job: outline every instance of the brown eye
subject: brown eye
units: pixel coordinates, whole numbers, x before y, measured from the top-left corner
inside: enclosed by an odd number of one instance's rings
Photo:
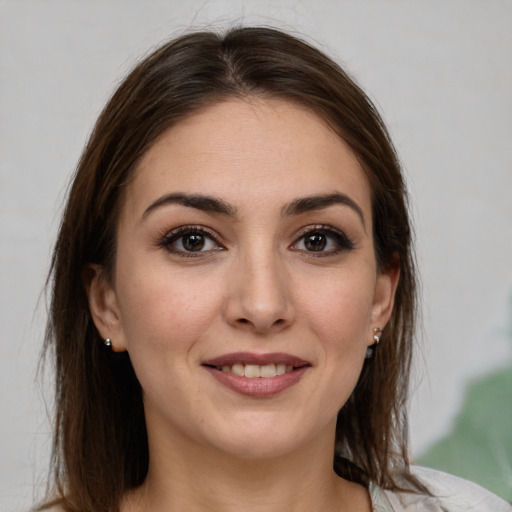
[[[167,234],[158,245],[164,248],[171,253],[184,256],[201,256],[202,254],[223,249],[222,245],[218,243],[214,233],[202,227],[188,226],[183,226]]]
[[[204,235],[197,233],[191,233],[193,234],[184,235],[181,240],[181,244],[186,251],[200,251],[204,248],[205,244],[205,239]]]
[[[307,253],[317,253],[316,256],[326,256],[335,255],[344,251],[349,251],[354,249],[354,244],[347,236],[344,232],[327,225],[323,225],[313,228],[305,232],[290,248]]]
[[[323,251],[327,244],[327,238],[324,234],[320,233],[311,233],[304,237],[304,244],[305,248],[309,251]]]

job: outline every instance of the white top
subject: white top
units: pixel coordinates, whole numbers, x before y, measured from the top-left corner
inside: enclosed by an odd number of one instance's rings
[[[512,505],[477,484],[452,475],[435,470],[421,467],[413,466],[410,471],[431,491],[433,497],[414,493],[398,493],[382,489],[370,483],[370,493],[373,512],[512,512]],[[55,507],[48,510],[48,512],[62,512],[61,507]]]
[[[431,491],[432,497],[423,494],[401,493],[383,490],[376,486],[370,484],[370,493],[374,512],[512,512],[512,505],[476,484],[458,477],[435,470],[421,467],[412,467],[411,469],[415,476]]]

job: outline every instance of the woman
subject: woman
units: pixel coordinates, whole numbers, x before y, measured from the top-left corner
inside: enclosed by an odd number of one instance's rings
[[[431,476],[411,472],[407,458],[406,399],[416,307],[415,275],[405,189],[396,155],[379,115],[361,90],[335,63],[302,41],[272,29],[246,28],[229,31],[224,37],[211,33],[188,34],[161,47],[137,66],[118,88],[97,122],[74,177],[54,253],[51,273],[53,289],[46,345],[55,355],[57,406],[54,446],[54,495],[45,506],[73,512],[180,510],[380,511],[452,509],[449,501],[438,501]],[[479,490],[494,512],[509,506]]]

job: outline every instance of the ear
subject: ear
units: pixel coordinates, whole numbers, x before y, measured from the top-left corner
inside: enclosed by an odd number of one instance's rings
[[[384,329],[390,318],[393,310],[395,295],[399,280],[400,269],[398,256],[390,267],[378,274],[375,288],[374,299],[371,316],[371,323],[372,327],[376,327]]]
[[[103,267],[97,264],[89,264],[84,268],[82,276],[85,289],[88,299],[89,307],[93,321],[100,335],[103,339],[110,338],[112,341],[112,349],[117,352],[126,350],[120,315],[115,291],[110,282]]]

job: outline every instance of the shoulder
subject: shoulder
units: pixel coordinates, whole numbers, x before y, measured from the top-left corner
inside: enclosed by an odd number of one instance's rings
[[[436,470],[420,467],[410,467],[413,473],[425,486],[431,492],[432,496],[384,491],[395,512],[473,512],[512,512],[512,505],[473,482]]]

